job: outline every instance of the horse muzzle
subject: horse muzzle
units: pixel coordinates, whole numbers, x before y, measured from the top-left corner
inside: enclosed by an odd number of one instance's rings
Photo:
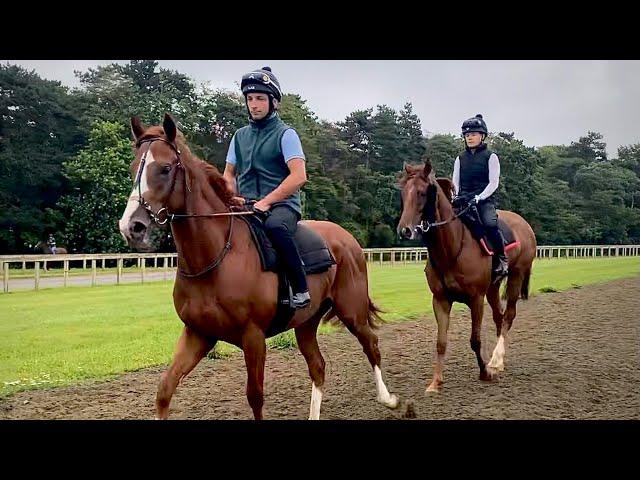
[[[150,251],[152,248],[149,242],[149,238],[151,229],[151,223],[149,219],[141,218],[133,218],[127,222],[121,220],[119,223],[120,232],[128,246],[138,251]]]
[[[414,232],[412,228],[408,227],[401,227],[403,228],[398,228],[398,234],[401,239],[410,240],[414,238]]]

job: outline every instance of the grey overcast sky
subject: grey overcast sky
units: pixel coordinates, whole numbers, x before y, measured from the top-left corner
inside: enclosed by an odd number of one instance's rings
[[[617,147],[640,142],[640,130],[637,125],[640,105],[640,61],[554,61],[382,60],[378,61],[338,60],[160,60],[160,66],[184,73],[198,82],[208,82],[214,88],[236,89],[243,73],[269,64],[280,81],[285,93],[296,93],[306,100],[309,107],[319,118],[335,122],[344,119],[350,112],[384,103],[398,110],[407,102],[411,102],[422,123],[423,131],[431,133],[458,133],[463,120],[478,113],[483,114],[491,132],[513,132],[529,146],[571,143],[591,130],[603,133],[609,156],[617,156]],[[73,72],[113,61],[71,60],[8,60],[33,70],[46,79],[59,80],[67,86],[79,86]]]

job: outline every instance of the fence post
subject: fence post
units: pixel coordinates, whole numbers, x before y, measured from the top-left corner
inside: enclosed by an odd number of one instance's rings
[[[91,286],[95,286],[96,284],[96,273],[97,275],[96,267],[97,269],[96,262],[97,264],[96,259],[92,259],[91,262],[91,271],[92,269],[91,278]]]
[[[66,287],[67,287],[68,278],[69,270],[69,260],[64,260],[63,265],[63,286]]]
[[[4,293],[8,293],[9,289],[9,262],[4,262],[3,265],[3,291]]]
[[[116,285],[119,285],[121,281],[122,272],[123,264],[123,259],[118,257],[117,262],[116,282]]]
[[[141,283],[143,283],[144,285],[145,279],[146,263],[146,259],[144,258],[138,259],[141,266]]]
[[[37,261],[36,261],[34,266],[35,280],[35,288],[36,292],[39,288],[40,272],[40,263]]]

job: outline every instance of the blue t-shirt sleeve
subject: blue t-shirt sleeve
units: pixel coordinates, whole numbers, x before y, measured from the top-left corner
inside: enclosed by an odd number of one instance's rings
[[[228,163],[232,165],[236,164],[235,143],[235,132],[231,140],[226,158],[226,163]]]
[[[281,145],[285,163],[294,158],[301,158],[304,160],[306,160],[302,147],[301,142],[295,130],[291,129],[287,129],[284,133],[281,140]]]

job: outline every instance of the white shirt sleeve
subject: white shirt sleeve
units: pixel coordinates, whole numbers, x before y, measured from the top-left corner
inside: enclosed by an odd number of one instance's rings
[[[454,192],[456,195],[459,191],[460,173],[460,162],[459,157],[456,157],[454,164],[453,178],[452,179],[455,191]]]
[[[479,194],[480,200],[484,200],[493,194],[499,185],[500,167],[498,156],[493,152],[489,159],[488,165],[489,167],[489,183],[485,189]]]

